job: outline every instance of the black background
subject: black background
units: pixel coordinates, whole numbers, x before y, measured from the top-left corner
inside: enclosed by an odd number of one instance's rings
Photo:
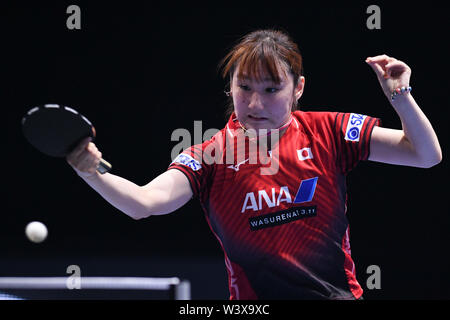
[[[352,252],[359,281],[365,290],[365,299],[450,299],[449,231],[450,227],[447,159],[449,108],[448,89],[448,11],[443,7],[401,1],[388,3],[360,1],[354,4],[330,3],[321,1],[295,2],[213,2],[209,4],[161,2],[120,2],[41,1],[37,2],[17,2],[1,10],[2,53],[1,90],[3,127],[5,140],[2,150],[3,205],[0,224],[0,276],[65,276],[67,265],[79,264],[83,276],[178,276],[191,279],[194,299],[227,299],[227,277],[220,246],[208,227],[198,202],[194,200],[172,214],[135,221],[108,204],[82,181],[63,160],[50,158],[37,152],[22,136],[20,120],[28,109],[37,104],[58,103],[74,107],[94,123],[97,131],[96,143],[106,159],[113,164],[113,172],[142,186],[164,171],[171,161],[170,154],[177,141],[171,141],[171,133],[178,128],[186,128],[193,136],[194,121],[202,121],[203,131],[209,128],[221,129],[225,124],[225,82],[217,71],[218,64],[238,38],[255,29],[275,27],[285,29],[298,44],[304,58],[306,85],[300,104],[302,110],[357,112],[381,118],[385,127],[402,128],[399,119],[382,92],[374,73],[364,61],[366,57],[384,53],[406,62],[412,69],[413,96],[430,120],[440,140],[444,158],[442,163],[430,169],[403,167],[371,162],[361,163],[348,177],[349,206]],[[49,238],[42,244],[32,244],[24,236],[25,225],[32,220],[44,221],[49,230]],[[369,30],[366,26],[367,6],[377,3],[381,9],[381,30]],[[381,270],[381,290],[366,289],[366,267],[377,264]],[[81,8],[81,30],[68,30],[66,8],[73,3]]]

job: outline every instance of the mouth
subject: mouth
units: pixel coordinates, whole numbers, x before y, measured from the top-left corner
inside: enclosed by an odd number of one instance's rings
[[[248,114],[248,118],[254,121],[260,122],[258,121],[264,121],[268,119],[264,117],[260,117],[249,115]]]

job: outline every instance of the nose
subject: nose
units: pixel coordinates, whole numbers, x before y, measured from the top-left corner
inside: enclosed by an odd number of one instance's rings
[[[257,93],[259,92],[253,92],[250,97],[250,99],[248,107],[250,109],[263,109],[262,97]]]

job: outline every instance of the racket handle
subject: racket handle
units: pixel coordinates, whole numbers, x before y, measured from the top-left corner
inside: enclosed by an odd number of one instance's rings
[[[98,167],[97,170],[100,174],[103,174],[111,170],[112,166],[112,165],[105,160],[104,159],[100,159],[100,162]]]

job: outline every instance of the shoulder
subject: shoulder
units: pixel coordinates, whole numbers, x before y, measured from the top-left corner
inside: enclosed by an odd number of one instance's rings
[[[318,122],[327,121],[331,119],[335,119],[339,113],[340,112],[322,111],[304,111],[298,110],[293,112],[293,116],[298,120],[314,123],[314,122]]]
[[[303,128],[312,130],[313,131],[326,128],[331,128],[336,126],[339,116],[340,112],[318,111],[304,111],[298,110],[293,112],[293,116],[299,123]]]
[[[380,123],[379,119],[369,116],[357,113],[344,112],[334,111],[302,111],[298,110],[298,111],[293,112],[294,117],[303,125],[309,126],[312,128],[322,128],[326,127],[331,128],[338,131],[357,124],[362,125],[371,121],[376,123],[378,126]]]

